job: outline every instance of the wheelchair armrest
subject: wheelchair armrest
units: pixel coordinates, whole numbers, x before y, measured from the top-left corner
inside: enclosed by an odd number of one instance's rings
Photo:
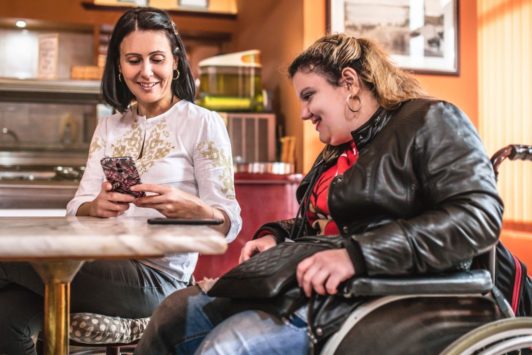
[[[463,271],[440,275],[406,276],[408,277],[377,277],[373,278],[365,277],[355,278],[349,281],[343,288],[344,296],[348,297],[353,296],[374,296],[418,294],[426,295],[429,294],[461,294],[486,293],[491,290],[493,286],[492,280],[489,271],[479,269],[477,270]]]

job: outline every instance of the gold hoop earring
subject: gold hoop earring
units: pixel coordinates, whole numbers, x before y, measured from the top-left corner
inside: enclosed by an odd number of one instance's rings
[[[118,81],[121,82],[122,82],[122,75],[119,71],[118,76]]]
[[[177,80],[180,76],[180,71],[176,69],[177,70],[174,70],[173,80]]]
[[[350,112],[351,111],[353,113],[357,113],[360,111],[361,107],[362,106],[360,97],[357,95],[353,95],[351,94],[347,96],[346,101],[346,105]],[[353,107],[351,107],[349,103],[351,100],[356,101],[358,101],[358,106],[355,110]]]

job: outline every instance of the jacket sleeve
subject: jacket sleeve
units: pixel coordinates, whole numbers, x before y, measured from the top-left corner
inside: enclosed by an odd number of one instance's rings
[[[420,213],[410,218],[392,220],[382,224],[375,228],[351,236],[355,246],[351,250],[359,260],[359,268],[371,275],[386,275],[436,272],[452,268],[488,250],[497,242],[501,227],[503,206],[497,192],[496,182],[492,167],[473,126],[462,112],[451,104],[439,102],[433,105],[426,113],[425,122],[416,133],[412,146],[408,151],[414,162],[414,172],[420,185],[425,207]]]
[[[267,223],[261,226],[254,234],[252,239],[257,239],[266,235],[273,235],[277,243],[281,243],[290,238],[290,234],[293,227],[296,223],[296,219],[294,217],[293,219],[283,220],[272,222]]]

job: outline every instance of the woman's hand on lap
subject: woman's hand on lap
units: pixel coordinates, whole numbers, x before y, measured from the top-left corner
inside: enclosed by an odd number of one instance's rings
[[[277,244],[275,238],[271,235],[265,235],[265,236],[252,240],[248,241],[241,250],[241,254],[239,260],[239,264],[247,260],[256,254],[264,251],[273,247]]]
[[[319,252],[305,259],[298,264],[297,271],[297,279],[299,284],[303,289],[307,297],[311,297],[312,290],[321,295],[329,294],[333,295],[337,293],[337,289],[340,283],[350,278],[355,275],[355,269],[349,256],[346,249],[334,249]]]

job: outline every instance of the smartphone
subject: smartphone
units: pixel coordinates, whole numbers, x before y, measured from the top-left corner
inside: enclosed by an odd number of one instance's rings
[[[160,218],[150,218],[147,220],[148,224],[167,224],[190,225],[217,225],[221,224],[225,221],[221,219],[192,219],[172,218],[168,218],[162,217]]]
[[[129,156],[125,156],[123,157],[103,157],[100,162],[106,178],[112,185],[112,191],[131,195],[137,198],[145,196],[145,192],[139,192],[131,191],[130,187],[141,183],[139,174],[133,159]]]

